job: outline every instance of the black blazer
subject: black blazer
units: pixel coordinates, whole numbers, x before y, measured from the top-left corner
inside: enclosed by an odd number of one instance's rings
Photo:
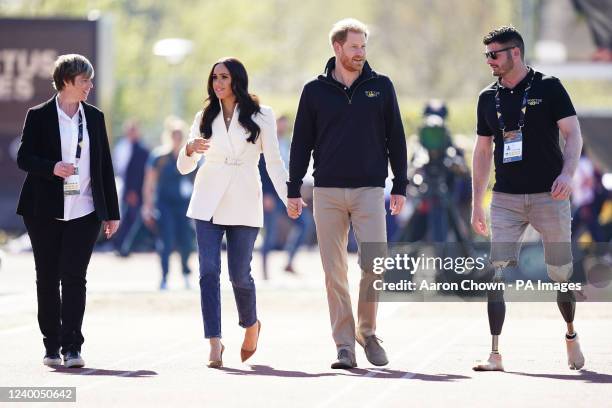
[[[57,218],[64,218],[63,179],[53,174],[54,165],[62,160],[60,131],[56,105],[55,96],[48,101],[29,109],[25,121],[17,158],[18,167],[27,173],[20,195],[16,214],[24,216],[37,216]],[[90,164],[91,186],[95,211],[99,220],[120,220],[119,208],[110,151],[103,113],[95,107],[83,102],[84,110],[90,142]]]

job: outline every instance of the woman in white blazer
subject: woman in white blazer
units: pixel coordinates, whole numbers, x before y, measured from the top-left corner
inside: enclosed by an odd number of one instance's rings
[[[186,174],[196,169],[201,158],[203,162],[195,177],[194,188],[187,213],[188,217],[195,219],[200,265],[201,304],[205,335],[210,341],[209,367],[217,368],[222,366],[221,319],[220,298],[221,244],[224,233],[227,240],[228,267],[239,316],[239,325],[246,329],[241,351],[241,358],[243,362],[255,352],[261,324],[257,318],[255,288],[250,266],[255,240],[263,223],[263,209],[261,183],[258,168],[261,153],[264,154],[267,169],[279,197],[286,203],[286,183],[288,176],[279,151],[274,114],[269,107],[259,105],[257,97],[248,93],[248,77],[244,65],[235,58],[226,58],[215,63],[208,77],[208,94],[203,111],[197,112],[192,126],[188,143],[180,151],[177,162],[180,173]]]

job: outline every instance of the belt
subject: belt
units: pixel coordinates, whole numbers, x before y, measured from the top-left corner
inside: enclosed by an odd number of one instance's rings
[[[231,166],[240,166],[244,164],[244,161],[240,159],[232,157],[227,157],[223,158],[214,158],[205,160],[205,162],[207,161],[211,163],[219,164],[223,164]]]
[[[243,164],[243,161],[239,159],[226,157],[224,161],[224,164],[232,166],[239,166]]]

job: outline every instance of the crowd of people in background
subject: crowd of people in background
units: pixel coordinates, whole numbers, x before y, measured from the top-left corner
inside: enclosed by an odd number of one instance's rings
[[[120,256],[128,256],[147,235],[153,235],[161,272],[159,290],[167,290],[171,253],[178,251],[186,289],[190,289],[189,258],[198,245],[200,299],[205,338],[210,341],[209,368],[223,368],[220,278],[224,251],[241,327],[246,329],[240,353],[243,363],[256,352],[262,324],[257,314],[256,289],[251,263],[260,229],[264,280],[270,277],[269,253],[280,248],[287,253],[283,271],[299,276],[293,262],[298,250],[316,234],[324,275],[331,327],[337,355],[331,369],[356,368],[355,345],[362,345],[369,363],[384,367],[389,361],[375,329],[379,294],[373,284],[379,277],[366,258],[387,254],[387,241],[431,243],[460,242],[469,256],[474,240],[490,240],[493,283],[503,282],[510,268],[517,265],[523,237],[529,225],[541,234],[547,275],[556,283],[568,283],[574,271],[572,243],[585,241],[581,231],[587,230],[597,256],[599,243],[611,241],[609,226],[600,225],[600,214],[610,196],[597,169],[584,148],[577,115],[568,93],[558,79],[541,73],[525,64],[523,38],[513,26],[502,26],[483,37],[485,60],[496,80],[480,93],[477,107],[477,134],[470,175],[463,150],[456,145],[446,121],[448,109],[442,101],[430,101],[424,109],[417,147],[409,150],[395,89],[390,79],[372,69],[366,58],[367,26],[354,18],[336,22],[328,36],[335,56],[326,61],[324,71],[302,89],[292,133],[288,116],[275,117],[274,110],[249,91],[247,69],[237,58],[229,57],[214,62],[207,79],[207,98],[189,128],[177,117],[166,117],[158,146],[150,151],[142,144],[138,123],[129,120],[114,151],[114,165],[102,111],[86,103],[95,71],[88,59],[76,53],[58,57],[53,74],[56,96],[28,111],[17,157],[18,167],[26,173],[16,212],[22,216],[31,241],[35,261],[39,324],[45,347],[44,365],[63,364],[67,367],[83,367],[81,329],[85,308],[87,267],[101,231]],[[506,313],[503,287],[487,290],[487,310],[492,340],[490,359],[474,367],[475,371],[504,371],[498,344]],[[585,362],[574,327],[575,294],[558,290],[557,303],[568,330],[565,335],[569,369],[581,369]],[[358,263],[361,269],[357,314],[354,319],[348,279],[349,236],[354,236],[359,250]],[[490,198],[490,230],[485,209],[493,161],[496,179]],[[471,202],[471,231],[466,220]],[[396,222],[404,209],[412,214]],[[356,90],[367,82],[363,93]]]
[[[123,134],[115,144],[113,155],[123,221],[113,240],[113,248],[119,256],[129,256],[132,252],[155,251],[159,252],[161,273],[160,289],[166,289],[171,253],[176,250],[180,255],[185,287],[189,287],[189,273],[188,258],[193,253],[195,239],[194,230],[190,220],[184,216],[194,177],[180,175],[176,169],[176,150],[185,136],[184,124],[179,118],[169,117],[165,122],[161,146],[154,148],[152,152],[142,139],[142,130],[135,120],[127,120],[123,127]],[[469,224],[470,199],[470,179],[464,153],[455,143],[446,122],[449,108],[441,101],[431,100],[424,106],[423,119],[415,151],[410,153],[409,175],[413,178],[407,192],[413,205],[406,206],[402,218],[387,216],[387,232],[389,242],[410,241],[426,239],[432,242],[445,242],[448,234],[471,233],[464,225]],[[311,166],[304,181],[302,190],[307,204],[300,218],[294,220],[287,216],[285,207],[277,195],[265,168],[265,160],[262,155],[259,165],[263,196],[264,224],[258,244],[262,265],[262,280],[270,279],[269,255],[273,252],[283,254],[282,264],[276,268],[290,275],[299,276],[299,268],[294,261],[300,250],[312,250],[316,244],[315,228],[312,210],[313,179]],[[611,195],[602,182],[603,174],[588,157],[588,147],[584,148],[575,177],[572,198],[572,234],[575,242],[582,238],[594,243],[610,241],[610,228],[601,217],[604,206]],[[448,190],[444,197],[423,193],[422,183],[430,176],[426,170],[436,164],[436,158],[427,158],[424,166],[422,156],[430,149],[428,153],[446,158],[443,177]],[[284,163],[288,164],[291,139],[291,120],[286,114],[277,118],[277,130],[280,153]],[[442,128],[445,138],[440,147],[429,145],[435,142],[423,136],[429,128]],[[389,178],[385,192],[388,209],[391,186]],[[355,253],[357,244],[351,236],[348,249]],[[449,229],[449,220],[452,226],[458,220],[460,231]]]

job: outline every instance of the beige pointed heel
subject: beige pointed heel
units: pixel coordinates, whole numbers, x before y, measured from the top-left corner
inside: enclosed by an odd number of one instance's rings
[[[223,360],[222,356],[225,349],[224,345],[222,345],[221,350],[220,356],[220,360],[209,360],[208,364],[206,365],[210,368],[219,368],[223,367]]]

